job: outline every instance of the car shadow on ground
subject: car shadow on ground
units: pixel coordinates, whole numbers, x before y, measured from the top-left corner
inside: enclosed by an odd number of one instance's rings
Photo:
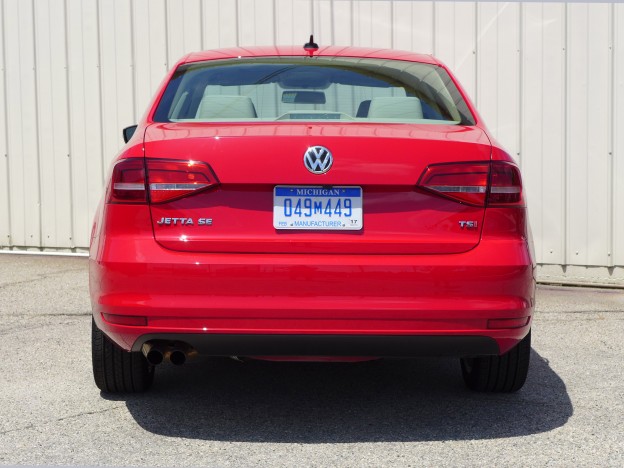
[[[125,402],[130,413],[141,427],[153,433],[170,437],[225,441],[310,443],[385,442],[487,439],[520,436],[544,432],[564,425],[574,411],[564,383],[537,352],[533,351],[529,377],[523,389],[515,394],[478,394],[464,388],[457,359],[382,360],[354,364],[340,363],[286,363],[251,361],[242,363],[229,359],[199,359],[181,367],[163,365],[158,368],[153,388],[147,394],[107,398]]]

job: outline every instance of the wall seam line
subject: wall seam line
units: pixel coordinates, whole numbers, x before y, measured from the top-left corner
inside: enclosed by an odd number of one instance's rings
[[[519,3],[518,13],[519,17],[518,51],[518,132],[517,136],[518,152],[518,164],[522,169],[524,157],[522,144],[523,140],[523,128],[522,124],[523,118],[523,111],[524,79],[523,81],[524,68],[523,59],[524,55],[523,51],[524,31],[524,14],[523,3]]]
[[[103,99],[102,76],[103,72],[102,65],[102,56],[101,47],[102,43],[101,36],[101,27],[100,0],[96,0],[96,23],[97,45],[97,58],[98,78],[98,103],[99,115],[100,133],[100,160],[101,186],[105,187],[106,180],[105,182],[106,173],[104,149],[104,128]],[[86,180],[88,180],[88,162],[85,166],[86,175],[85,173]]]
[[[587,33],[586,37],[587,42],[586,46],[587,62],[589,64],[589,58],[590,54],[589,45],[590,24],[589,11],[588,7],[585,19],[585,24]],[[585,246],[587,247],[590,236],[590,232],[589,223],[585,223]],[[583,265],[589,266],[590,260],[590,249],[587,248],[584,257]],[[585,74],[585,78],[587,85],[587,89],[589,89],[590,77],[589,65],[584,70]],[[586,93],[585,98],[585,106],[588,111],[590,108],[590,98],[589,93]],[[585,138],[585,154],[589,155],[590,143],[589,138]],[[590,167],[589,166],[589,158],[586,158],[585,163],[585,174],[589,174]],[[589,119],[586,119],[585,124],[586,130],[584,135],[588,135],[589,125]],[[589,203],[588,205],[588,210],[586,213],[586,219],[589,220]]]
[[[354,21],[353,14],[354,10],[353,6],[353,0],[349,1],[350,21],[350,44],[351,48],[354,44]]]
[[[615,84],[616,80],[615,51],[616,28],[615,30],[615,5],[612,3],[608,5],[610,18],[609,44],[610,48],[609,61],[609,74],[608,78],[610,82],[609,91],[609,118],[610,122],[609,129],[608,167],[609,175],[609,218],[607,265],[612,268],[615,264],[614,255],[615,209],[615,175],[614,166],[615,128],[615,99],[616,95]]]
[[[169,64],[170,60],[169,45],[169,31],[168,4],[167,0],[163,1],[164,9],[164,24],[165,32],[164,30],[165,42],[165,74],[169,69],[170,65]]]
[[[563,266],[569,265],[569,254],[568,250],[569,246],[568,209],[569,209],[568,196],[568,185],[567,181],[569,174],[569,156],[568,152],[569,144],[569,129],[570,125],[569,120],[569,85],[568,81],[569,69],[569,50],[568,27],[569,16],[568,3],[563,4],[564,11],[563,32],[564,36],[563,73],[563,93],[564,97],[563,104],[564,119],[563,158],[562,184],[563,190],[563,226],[564,230],[563,243]]]
[[[234,22],[235,26],[236,44],[237,47],[240,46],[241,41],[240,36],[240,28],[239,21],[240,23],[239,10],[239,1],[241,0],[235,0],[234,7],[235,5],[235,15]]]
[[[200,38],[200,48],[201,50],[205,50],[205,37],[203,24],[204,16],[204,4],[203,0],[199,0],[199,16]]]
[[[473,97],[475,105],[478,109],[479,103],[479,80],[479,62],[480,58],[479,47],[480,42],[479,37],[479,18],[480,8],[478,2],[475,2],[474,7],[474,54],[474,95]]]
[[[540,108],[540,126],[542,131],[540,131],[540,144],[539,148],[540,166],[540,179],[539,183],[540,191],[540,204],[541,202],[540,211],[540,239],[542,240],[541,245],[540,257],[544,258],[544,253],[547,249],[543,241],[544,237],[545,213],[543,198],[544,188],[544,174],[545,164],[543,156],[545,152],[545,142],[543,129],[544,115],[544,108],[543,104]],[[539,78],[541,79],[540,90],[540,102],[544,103],[544,65],[545,61],[544,44],[544,32],[542,31],[540,35],[540,59]],[[543,20],[544,17],[544,7],[542,3],[540,6],[540,15]]]
[[[137,87],[136,80],[137,79],[135,57],[136,59],[136,49],[135,51],[136,44],[134,34],[135,29],[134,24],[134,10],[135,4],[134,0],[130,0],[130,13],[129,17],[130,23],[130,37],[131,69],[132,77],[131,81],[132,89],[131,87],[132,99],[132,114],[133,122],[129,123],[132,125],[138,121],[138,113],[136,95],[136,91]]]
[[[318,8],[318,4],[316,0],[312,0],[311,5],[311,9],[312,13],[311,17],[312,25],[312,30],[311,34],[315,34],[316,25],[316,21],[318,17],[317,12]]]
[[[8,224],[7,228],[8,232],[7,244],[10,248],[12,245],[12,227],[11,204],[10,176],[9,145],[8,107],[8,100],[6,62],[6,28],[4,27],[5,17],[5,0],[0,0],[0,9],[1,19],[0,26],[2,26],[2,59],[3,81],[3,94],[4,110],[3,108],[4,118],[6,154],[4,158],[7,177],[6,191],[8,212],[7,213],[7,218]],[[4,243],[0,241],[0,246]]]
[[[331,39],[330,41],[331,45],[336,45],[335,24],[335,17],[334,0],[330,0],[330,8],[331,30]]]
[[[32,19],[31,24],[33,29],[32,33],[33,43],[33,65],[34,89],[35,117],[34,121],[35,125],[35,133],[37,136],[35,139],[35,145],[37,169],[37,192],[38,214],[39,226],[38,224],[39,238],[39,246],[43,244],[42,208],[41,180],[41,161],[39,135],[40,131],[39,94],[38,75],[37,64],[38,66],[37,53],[36,15],[35,10],[35,0],[31,0]],[[24,187],[28,186],[26,183]]]
[[[395,44],[395,36],[394,32],[396,28],[395,25],[395,3],[393,0],[390,4],[390,48],[394,50]]]
[[[276,0],[272,0],[272,13],[273,29],[272,33],[273,41],[273,46],[277,46],[277,15]]]
[[[71,111],[70,92],[69,53],[69,37],[67,0],[63,0],[64,35],[65,61],[65,82],[66,94],[67,132],[67,140],[69,180],[69,191],[70,213],[69,221],[70,237],[69,242],[70,248],[74,248],[75,230],[73,198],[74,197],[73,176],[73,157],[71,133]]]

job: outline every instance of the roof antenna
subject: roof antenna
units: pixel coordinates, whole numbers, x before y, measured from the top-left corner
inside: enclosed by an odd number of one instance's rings
[[[313,34],[311,34],[308,42],[303,46],[305,51],[309,54],[310,57],[314,56],[313,55],[319,48],[318,44],[314,42]]]

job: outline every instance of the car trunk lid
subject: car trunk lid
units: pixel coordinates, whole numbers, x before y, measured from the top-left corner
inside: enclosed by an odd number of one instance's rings
[[[207,124],[203,123],[162,123],[149,126],[145,135],[145,155],[148,160],[169,159],[207,163],[218,181],[218,185],[182,198],[150,205],[155,238],[164,247],[175,250],[196,252],[396,254],[444,254],[465,252],[478,244],[485,207],[462,202],[416,186],[420,178],[430,164],[490,161],[491,145],[484,131],[476,127],[441,125],[302,123]],[[274,194],[277,186],[328,189],[339,187],[362,188],[362,225],[360,229],[340,230],[280,229],[274,226]],[[328,171],[320,175],[309,172],[304,162],[304,152],[312,146],[323,146],[333,153],[333,163]]]

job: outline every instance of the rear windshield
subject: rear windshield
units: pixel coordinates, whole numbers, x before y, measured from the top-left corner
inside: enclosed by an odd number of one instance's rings
[[[383,122],[474,125],[474,119],[461,95],[446,71],[439,66],[405,61],[337,57],[333,58],[281,57],[261,57],[209,61],[181,65],[172,77],[156,110],[154,120],[158,122],[289,121]]]

